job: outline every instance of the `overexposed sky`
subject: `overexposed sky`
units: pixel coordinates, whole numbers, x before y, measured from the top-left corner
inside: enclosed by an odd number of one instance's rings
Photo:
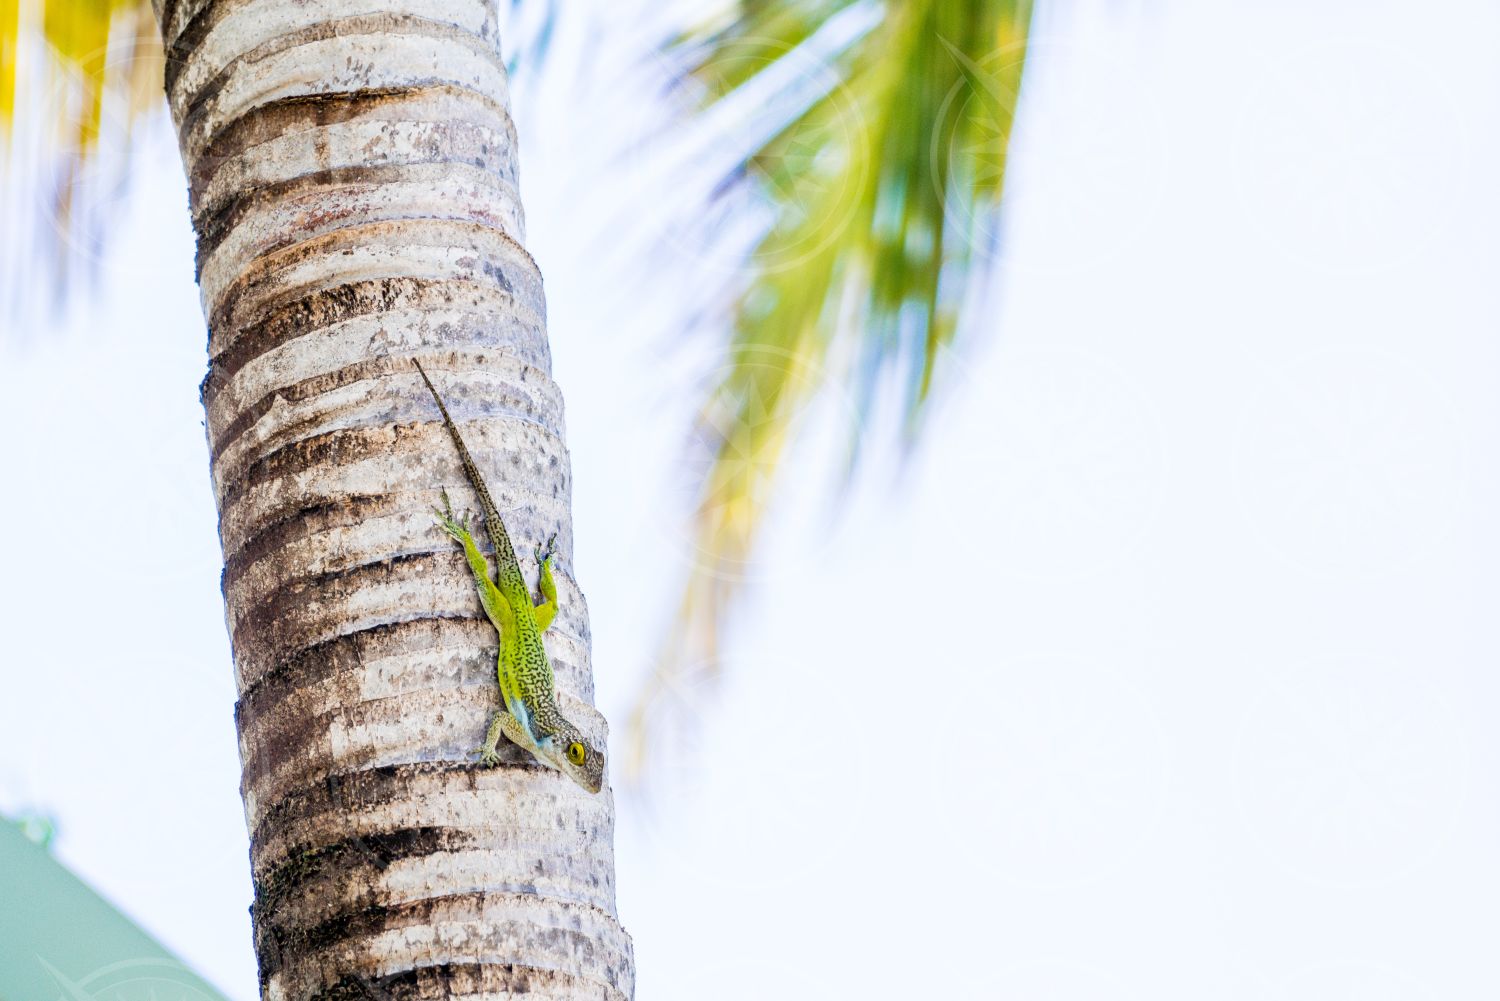
[[[634,936],[642,1000],[960,997],[1441,1001],[1494,996],[1500,830],[1496,595],[1500,355],[1497,7],[1484,2],[1161,2],[1044,4],[1011,163],[1010,209],[997,285],[974,336],[946,360],[947,389],[920,455],[903,468],[880,451],[845,509],[832,514],[813,446],[800,453],[716,693],[684,693],[700,712],[697,730],[665,745],[650,796],[618,788],[620,916]],[[205,350],[180,162],[162,120],[146,131],[129,205],[104,260],[98,303],[0,356],[0,518],[11,542],[1,597],[6,695],[0,702],[0,808],[40,807],[59,817],[58,855],[236,999],[255,997],[248,872],[213,509],[197,392]],[[640,260],[632,242],[679,219],[688,185],[654,167],[643,131],[660,111],[630,104],[661,94],[632,15],[593,3],[572,8],[544,77],[517,88],[529,243],[546,273],[556,376],[568,400],[579,581],[590,599],[599,697],[618,734],[691,552],[675,514],[688,500],[677,464],[690,395],[682,295],[716,263],[682,238]]]

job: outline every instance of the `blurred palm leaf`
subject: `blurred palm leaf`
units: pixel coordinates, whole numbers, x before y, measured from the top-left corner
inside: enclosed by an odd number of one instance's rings
[[[0,267],[0,298],[21,309],[18,292],[49,286],[60,296],[73,273],[97,261],[97,248],[125,174],[132,130],[141,113],[161,101],[162,56],[149,4],[138,0],[0,0],[0,187],[7,209],[7,256]]]
[[[769,208],[769,223],[747,256],[732,293],[733,320],[723,364],[700,413],[697,443],[708,457],[693,518],[698,558],[687,576],[679,614],[631,718],[632,764],[640,768],[650,719],[682,692],[717,674],[719,637],[745,578],[780,464],[820,398],[832,392],[852,401],[850,469],[876,399],[897,393],[908,446],[914,441],[937,373],[940,350],[954,339],[995,247],[996,220],[1031,17],[1031,0],[742,0],[722,17],[675,40],[673,49],[688,56],[687,73],[704,97],[699,120],[736,100],[790,108],[765,139],[753,143],[721,191],[752,186]],[[816,64],[811,76],[797,67]]]
[[[50,287],[56,306],[74,279],[85,275],[105,251],[109,226],[128,179],[131,140],[143,112],[163,104],[163,56],[149,0],[0,0],[0,216],[6,220],[6,239],[0,243],[0,315],[8,304],[14,322],[21,310],[50,304],[32,294],[24,305],[20,295]],[[519,62],[533,67],[544,58],[559,16],[555,0],[508,0],[507,38],[515,34],[512,72]]]

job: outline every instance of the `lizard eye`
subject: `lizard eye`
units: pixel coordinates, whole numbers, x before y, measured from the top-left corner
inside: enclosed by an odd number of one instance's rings
[[[582,766],[586,758],[586,750],[583,744],[575,741],[567,746],[566,753],[567,757],[570,762],[576,766]]]

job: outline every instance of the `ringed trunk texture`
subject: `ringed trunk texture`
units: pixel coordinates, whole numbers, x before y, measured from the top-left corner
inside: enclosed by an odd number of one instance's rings
[[[500,768],[481,769],[468,759],[498,701],[495,633],[483,615],[461,554],[432,521],[442,486],[458,508],[478,506],[411,358],[420,358],[444,394],[490,484],[531,580],[533,545],[557,532],[560,615],[547,636],[563,710],[603,746],[606,723],[593,707],[587,611],[571,572],[570,476],[559,391],[551,379],[541,274],[525,248],[514,139],[494,5],[476,0],[154,0],[168,56],[166,87],[188,178],[210,358],[203,394],[224,561],[223,588],[239,693],[237,716],[255,892],[252,914],[262,993],[267,999],[438,998],[627,999],[634,993],[631,943],[616,918],[611,793],[592,796],[512,746]]]

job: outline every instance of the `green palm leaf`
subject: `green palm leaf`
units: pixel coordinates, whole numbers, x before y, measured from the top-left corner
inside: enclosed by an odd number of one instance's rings
[[[899,393],[907,446],[914,442],[936,378],[941,349],[953,341],[994,248],[997,217],[1031,14],[1030,0],[892,0],[879,6],[850,0],[743,0],[735,16],[681,36],[674,45],[691,56],[690,73],[705,93],[705,108],[727,104],[755,89],[759,101],[805,93],[770,136],[747,150],[730,185],[753,185],[770,209],[772,219],[748,257],[733,294],[734,314],[721,375],[702,407],[699,438],[708,454],[693,525],[699,558],[687,576],[677,620],[632,716],[633,763],[642,763],[649,721],[672,694],[717,672],[719,635],[744,581],[779,468],[817,398],[832,391],[853,400],[850,469],[877,397],[894,382]],[[811,61],[832,81],[819,87],[788,66]]]

